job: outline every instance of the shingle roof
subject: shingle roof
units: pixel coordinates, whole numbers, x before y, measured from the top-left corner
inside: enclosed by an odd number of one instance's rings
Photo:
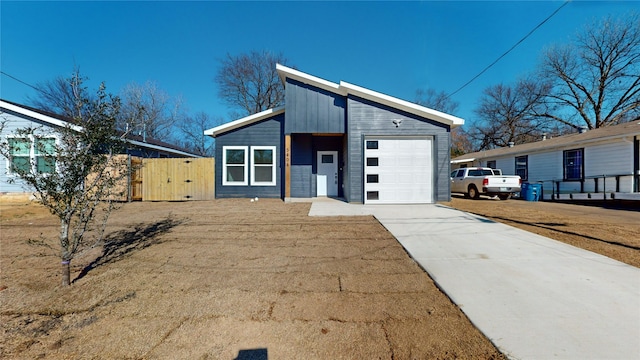
[[[617,125],[600,128],[580,133],[576,133],[525,144],[518,145],[511,147],[500,148],[466,154],[452,159],[452,162],[461,162],[466,159],[491,158],[524,153],[530,153],[557,148],[562,148],[614,138],[621,138],[640,135],[640,121],[635,120],[630,122]]]

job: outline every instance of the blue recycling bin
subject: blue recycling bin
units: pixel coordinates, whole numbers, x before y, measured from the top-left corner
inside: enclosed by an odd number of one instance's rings
[[[523,183],[521,187],[521,196],[524,200],[529,201],[537,201],[541,198],[542,194],[542,185],[540,184]]]

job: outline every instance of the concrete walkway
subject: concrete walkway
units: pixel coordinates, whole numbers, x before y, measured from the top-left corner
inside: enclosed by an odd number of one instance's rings
[[[440,205],[353,205],[329,199],[313,201],[309,216],[374,215],[398,240],[407,251],[428,273],[438,285],[464,312],[473,323],[510,359],[640,359],[640,269],[557,241]]]

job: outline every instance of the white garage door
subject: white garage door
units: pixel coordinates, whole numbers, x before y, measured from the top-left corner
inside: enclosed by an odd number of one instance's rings
[[[432,138],[366,138],[364,146],[364,194],[365,204],[433,203],[433,173]]]

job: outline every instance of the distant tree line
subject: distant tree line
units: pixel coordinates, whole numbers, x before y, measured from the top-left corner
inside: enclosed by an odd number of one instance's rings
[[[568,43],[551,46],[543,51],[539,65],[531,74],[510,84],[500,83],[487,87],[484,91],[475,110],[476,118],[470,119],[464,129],[458,128],[452,131],[452,155],[457,156],[465,153],[506,146],[510,143],[521,144],[539,140],[543,135],[554,136],[565,134],[580,128],[594,129],[640,119],[640,16],[636,12],[617,19],[607,17],[589,24]],[[458,105],[444,93],[430,89],[417,91],[416,102],[443,112],[455,113]]]
[[[526,76],[511,83],[497,83],[486,88],[478,100],[474,118],[468,119],[465,127],[452,130],[452,155],[536,141],[545,134],[551,137],[574,131],[582,127],[593,129],[631,121],[640,117],[640,16],[636,12],[617,19],[609,17],[590,23],[567,43],[553,45],[543,51],[539,65]],[[221,60],[214,81],[218,89],[218,97],[229,105],[232,110],[227,119],[219,113],[215,116],[201,112],[190,115],[179,97],[172,97],[151,81],[144,84],[132,83],[120,91],[122,107],[118,121],[118,128],[140,135],[178,144],[198,154],[209,156],[213,155],[213,139],[203,136],[204,130],[234,119],[284,104],[284,88],[275,69],[275,63],[291,66],[281,53],[274,54],[267,51],[251,51],[237,55],[228,54]],[[43,90],[32,102],[33,106],[72,117],[75,108],[73,91],[86,91],[86,89],[73,90],[71,81],[86,80],[76,68],[71,78],[56,78],[38,85]],[[459,105],[443,92],[432,89],[417,90],[415,102],[443,112],[455,114]]]
[[[153,81],[148,81],[143,84],[133,82],[124,87],[117,96],[121,104],[116,125],[119,130],[148,139],[154,139],[178,145],[194,153],[205,156],[213,156],[213,139],[203,134],[206,130],[238,117],[242,117],[284,104],[284,87],[279,78],[275,67],[276,63],[287,64],[288,60],[281,54],[275,54],[265,51],[253,51],[233,56],[229,54],[219,61],[219,69],[214,80],[219,89],[218,96],[230,106],[229,119],[219,114],[214,116],[203,112],[189,113],[181,97],[169,95]],[[28,100],[30,106],[71,118],[78,116],[78,99],[92,99],[91,91],[80,84],[86,83],[88,77],[81,73],[79,67],[75,67],[71,76],[60,76],[39,83],[36,87],[41,90]]]

